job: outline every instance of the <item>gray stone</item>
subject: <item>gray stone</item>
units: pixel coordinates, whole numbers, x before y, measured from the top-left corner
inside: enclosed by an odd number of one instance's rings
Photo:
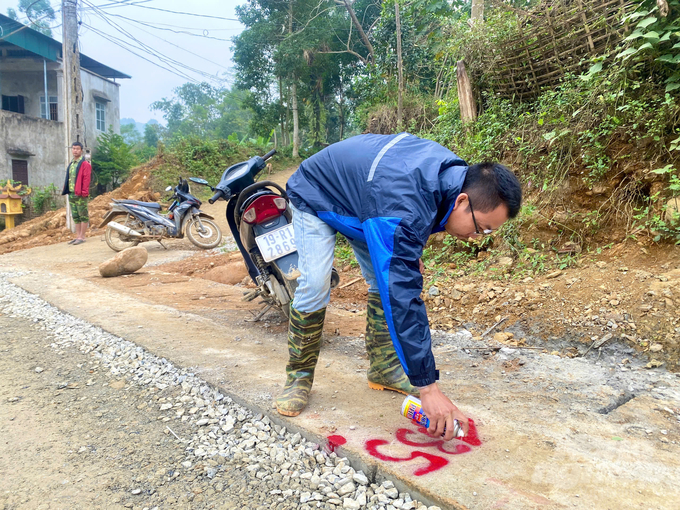
[[[131,274],[143,267],[146,263],[148,259],[148,253],[145,247],[139,246],[135,246],[122,251],[112,258],[102,263],[99,267],[99,271],[102,277],[111,277],[120,276],[124,274]]]
[[[344,496],[349,494],[355,491],[356,490],[355,486],[352,482],[348,482],[340,487],[337,492],[339,496]]]
[[[354,510],[358,510],[362,507],[359,503],[354,500],[350,498],[344,498],[343,503],[343,508],[345,509]]]
[[[368,479],[361,470],[360,472],[356,472],[353,476],[353,480],[358,483],[362,485],[368,485]]]

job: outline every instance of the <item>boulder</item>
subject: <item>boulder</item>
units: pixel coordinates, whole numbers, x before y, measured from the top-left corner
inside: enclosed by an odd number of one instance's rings
[[[125,249],[112,258],[102,263],[99,267],[99,271],[102,277],[113,277],[133,273],[143,267],[147,261],[148,255],[146,248],[139,246]]]
[[[203,277],[204,278],[219,283],[231,285],[235,285],[242,282],[248,275],[247,269],[244,262],[241,260],[235,260],[222,266],[215,267],[207,272]]]
[[[665,210],[664,219],[669,225],[674,226],[680,224],[680,197],[673,197],[666,203]]]

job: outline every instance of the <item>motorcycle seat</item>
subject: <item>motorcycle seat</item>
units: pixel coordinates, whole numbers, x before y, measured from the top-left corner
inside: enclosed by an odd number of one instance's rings
[[[158,203],[152,202],[147,202],[128,199],[123,200],[113,200],[117,203],[128,204],[133,204],[145,207],[152,209],[160,210],[162,206]]]

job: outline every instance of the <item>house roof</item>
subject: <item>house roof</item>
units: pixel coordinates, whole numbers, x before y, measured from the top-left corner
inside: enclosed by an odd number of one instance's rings
[[[62,57],[62,43],[0,13],[0,46],[6,45],[3,43],[8,43],[23,49],[48,60],[55,61]],[[85,69],[105,78],[131,78],[131,76],[127,75],[93,59],[81,53],[81,68]]]

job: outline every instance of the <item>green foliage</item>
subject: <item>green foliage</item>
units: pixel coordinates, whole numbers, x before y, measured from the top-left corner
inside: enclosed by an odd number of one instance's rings
[[[634,62],[647,65],[655,74],[659,74],[665,86],[665,91],[669,92],[680,89],[680,25],[677,21],[680,17],[680,0],[667,0],[670,11],[667,15],[663,16],[654,0],[644,0],[636,11],[625,17],[624,22],[635,24],[635,28],[625,40],[629,45],[615,56],[619,59],[626,60],[630,59]]]
[[[251,110],[246,105],[249,95],[246,91],[214,87],[206,83],[187,83],[174,90],[174,97],[154,102],[151,106],[152,110],[160,111],[167,122],[167,129],[161,133],[160,127],[154,127],[145,132],[145,141],[148,146],[155,146],[160,136],[167,142],[177,137],[198,136],[205,138],[227,138],[232,132],[237,132],[241,136],[248,134],[250,120],[252,116]]]
[[[144,142],[147,147],[151,147],[155,149],[157,147],[159,140],[159,134],[160,126],[157,124],[146,123],[144,131]]]
[[[673,164],[669,164],[665,166],[665,167],[653,170],[652,169],[652,173],[668,177],[669,182],[668,186],[668,190],[670,190],[672,196],[676,196],[680,195],[680,172],[675,168]]]
[[[126,143],[133,146],[141,143],[142,139],[142,136],[137,129],[136,125],[133,123],[128,124],[122,124],[120,127],[120,133]]]
[[[127,144],[122,136],[115,133],[109,127],[109,131],[100,135],[97,140],[98,144],[96,151],[93,155],[92,163],[93,171],[95,174],[98,188],[97,192],[102,192],[113,189],[121,185],[127,176],[131,167],[139,162],[132,152],[131,146]]]
[[[50,27],[50,22],[56,20],[56,15],[54,10],[51,5],[49,0],[19,0],[18,11],[24,14],[28,19],[28,26],[33,29],[51,38],[52,34]],[[18,15],[16,10],[8,7],[7,12],[8,17],[18,21]]]
[[[59,191],[54,184],[50,184],[43,187],[34,187],[30,196],[34,209],[37,213],[42,214],[49,210],[56,210],[57,206],[57,198],[59,195]]]
[[[348,265],[353,268],[359,267],[358,261],[357,261],[352,248],[348,241],[342,234],[338,234],[337,237],[335,247],[335,258],[338,262],[341,268]]]
[[[174,185],[180,176],[185,178],[191,176],[203,178],[213,185],[217,184],[224,170],[234,164],[248,159],[256,155],[262,155],[272,148],[264,139],[249,141],[232,141],[224,139],[203,139],[199,137],[177,137],[173,143],[159,151],[160,168],[154,172],[154,189],[161,190],[170,185]],[[270,161],[274,171],[284,168],[289,168],[294,162],[278,153]],[[266,175],[263,171],[259,177]]]

